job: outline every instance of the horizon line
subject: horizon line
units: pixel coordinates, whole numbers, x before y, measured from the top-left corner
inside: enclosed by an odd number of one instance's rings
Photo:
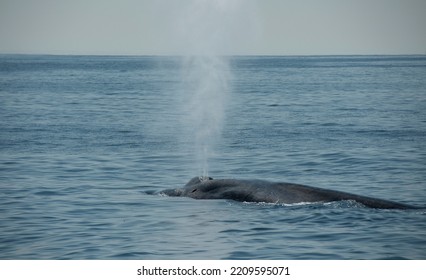
[[[32,53],[16,52],[0,52],[0,56],[11,56],[15,55],[30,56],[94,56],[127,57],[199,57],[206,56],[229,57],[294,57],[322,56],[426,56],[426,53],[365,53],[330,54],[129,54],[124,53],[122,54],[117,54],[107,53],[103,54],[89,53],[48,53],[38,52]]]

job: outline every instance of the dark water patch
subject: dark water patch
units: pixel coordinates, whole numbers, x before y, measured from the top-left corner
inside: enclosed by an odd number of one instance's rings
[[[45,190],[47,191],[41,191],[33,193],[36,195],[43,196],[55,196],[60,195],[60,192]]]
[[[255,254],[252,253],[248,251],[233,251],[226,257],[224,258],[226,259],[243,260],[249,260],[255,258]]]
[[[125,253],[116,254],[111,256],[107,258],[110,259],[131,259],[129,260],[136,259],[145,259],[148,255],[148,257],[154,253],[150,252],[127,252]]]

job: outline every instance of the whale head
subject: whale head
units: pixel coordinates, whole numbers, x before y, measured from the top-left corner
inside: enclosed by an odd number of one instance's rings
[[[213,180],[214,179],[210,177],[198,176],[200,177],[195,177],[193,178],[182,188],[169,189],[161,191],[161,193],[166,195],[169,196],[191,196],[190,194],[194,193],[194,192],[199,189],[197,187],[206,183]]]

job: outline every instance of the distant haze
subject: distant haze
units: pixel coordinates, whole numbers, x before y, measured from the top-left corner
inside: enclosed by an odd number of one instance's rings
[[[215,40],[215,26],[209,27],[212,33],[208,44],[214,44],[221,54],[234,55],[313,55],[346,54],[426,54],[426,1],[421,0],[242,0],[210,0],[220,2],[221,8],[233,10],[232,16],[220,19],[228,34]],[[195,2],[200,6],[206,5],[207,0],[122,0],[112,1],[90,0],[0,0],[0,53],[80,54],[161,55],[185,54],[182,33],[178,29],[182,22],[185,9]],[[216,13],[208,14],[203,11],[202,17],[191,17],[200,20],[209,21]],[[215,24],[218,19],[211,21]]]

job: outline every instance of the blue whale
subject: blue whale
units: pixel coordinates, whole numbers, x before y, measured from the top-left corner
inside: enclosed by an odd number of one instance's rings
[[[420,209],[413,206],[401,203],[359,195],[298,184],[279,182],[271,182],[263,180],[248,180],[226,179],[213,179],[209,177],[194,177],[182,188],[164,190],[159,193],[169,196],[177,196],[188,197],[196,199],[226,199],[244,202],[260,202],[284,204],[323,202],[327,202],[351,200],[362,204],[367,207],[381,209]]]

